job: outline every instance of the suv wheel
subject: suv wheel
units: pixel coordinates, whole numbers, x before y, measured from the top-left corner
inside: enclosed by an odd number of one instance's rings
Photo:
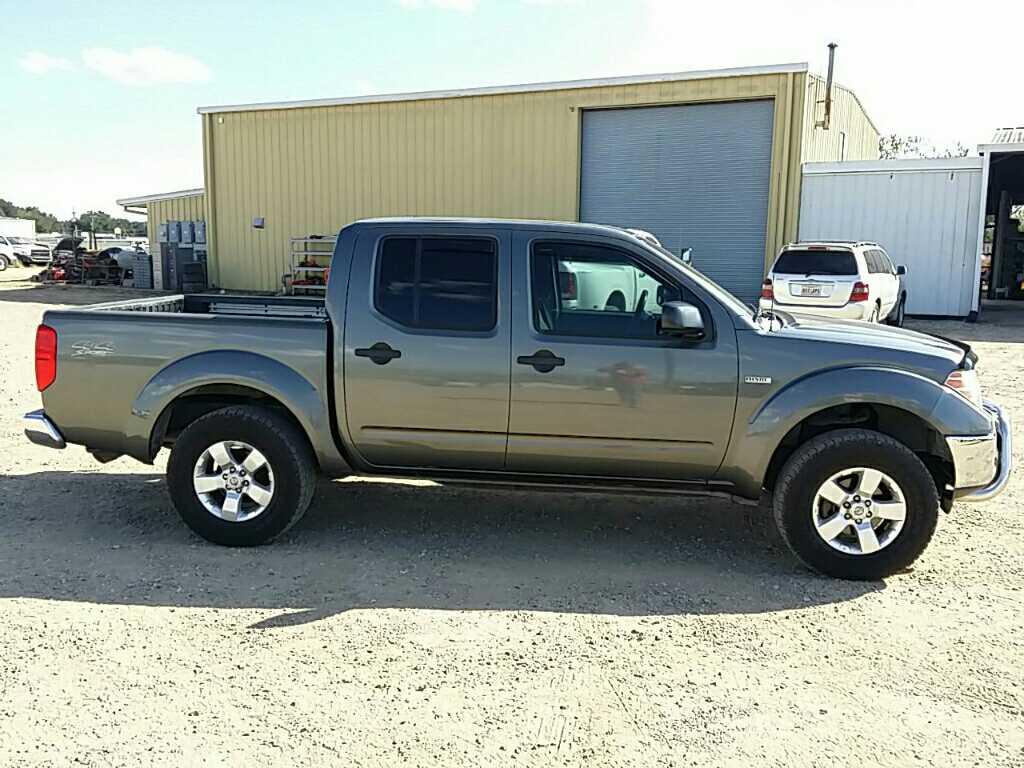
[[[8,261],[6,256],[0,254],[0,271],[6,270],[8,266]]]
[[[253,546],[271,541],[298,521],[311,503],[316,481],[315,459],[304,435],[291,421],[268,409],[247,406],[225,408],[206,414],[188,426],[177,438],[168,463],[167,478],[171,498],[181,517],[194,532],[211,542],[228,546]]]
[[[903,444],[883,434],[859,428],[824,433],[798,448],[783,467],[776,484],[773,501],[773,515],[780,534],[794,554],[809,567],[832,577],[857,580],[876,580],[907,569],[925,549],[933,534],[938,520],[939,500],[935,481],[921,460]]]
[[[898,303],[892,314],[887,319],[888,324],[895,327],[901,327],[904,325],[905,317],[905,296],[900,298]]]

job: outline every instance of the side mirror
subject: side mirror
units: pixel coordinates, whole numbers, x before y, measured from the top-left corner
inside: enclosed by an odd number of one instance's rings
[[[903,276],[907,274],[906,267],[902,265],[898,265],[896,268],[896,276]]]
[[[663,305],[659,328],[661,333],[680,337],[689,340],[699,340],[704,338],[705,332],[704,324],[699,309],[690,303],[679,301],[670,301]]]
[[[683,263],[687,264],[691,264],[692,256],[692,248],[682,248],[680,252],[680,256]]]

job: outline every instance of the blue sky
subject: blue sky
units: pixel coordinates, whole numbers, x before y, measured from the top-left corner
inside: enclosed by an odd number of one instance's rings
[[[0,196],[22,205],[35,204],[61,216],[95,207],[114,213],[116,197],[202,186],[202,163],[198,106],[437,89],[803,61],[824,72],[826,42],[838,41],[837,81],[854,88],[881,131],[922,134],[941,146],[960,141],[973,148],[1000,125],[1024,124],[1016,25],[982,22],[1005,16],[1007,4],[989,0],[968,3],[864,0],[732,0],[722,3],[657,0],[380,0],[373,2],[272,2],[229,0],[153,2],[1,2],[5,44],[0,52],[0,73],[6,109],[0,124]]]

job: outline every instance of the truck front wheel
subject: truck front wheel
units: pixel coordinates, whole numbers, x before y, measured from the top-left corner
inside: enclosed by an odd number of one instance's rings
[[[783,466],[774,488],[773,513],[779,532],[795,555],[810,567],[831,577],[856,580],[877,580],[908,568],[928,545],[938,521],[939,500],[935,481],[919,457],[903,444],[881,433],[859,429],[843,429],[819,435],[798,448]]]
[[[316,481],[315,459],[304,435],[290,420],[272,410],[251,406],[232,406],[208,413],[193,422],[180,433],[172,450],[167,469],[168,486],[173,503],[186,524],[196,533],[208,541],[227,546],[255,546],[271,541],[298,521],[311,503]]]

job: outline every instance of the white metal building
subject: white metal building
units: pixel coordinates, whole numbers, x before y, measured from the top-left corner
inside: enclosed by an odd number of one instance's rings
[[[799,230],[800,240],[871,240],[883,245],[896,264],[907,266],[907,314],[962,317],[974,315],[979,309],[978,281],[980,260],[979,212],[982,208],[983,158],[964,158],[899,160],[834,163],[807,163],[803,167]]]

